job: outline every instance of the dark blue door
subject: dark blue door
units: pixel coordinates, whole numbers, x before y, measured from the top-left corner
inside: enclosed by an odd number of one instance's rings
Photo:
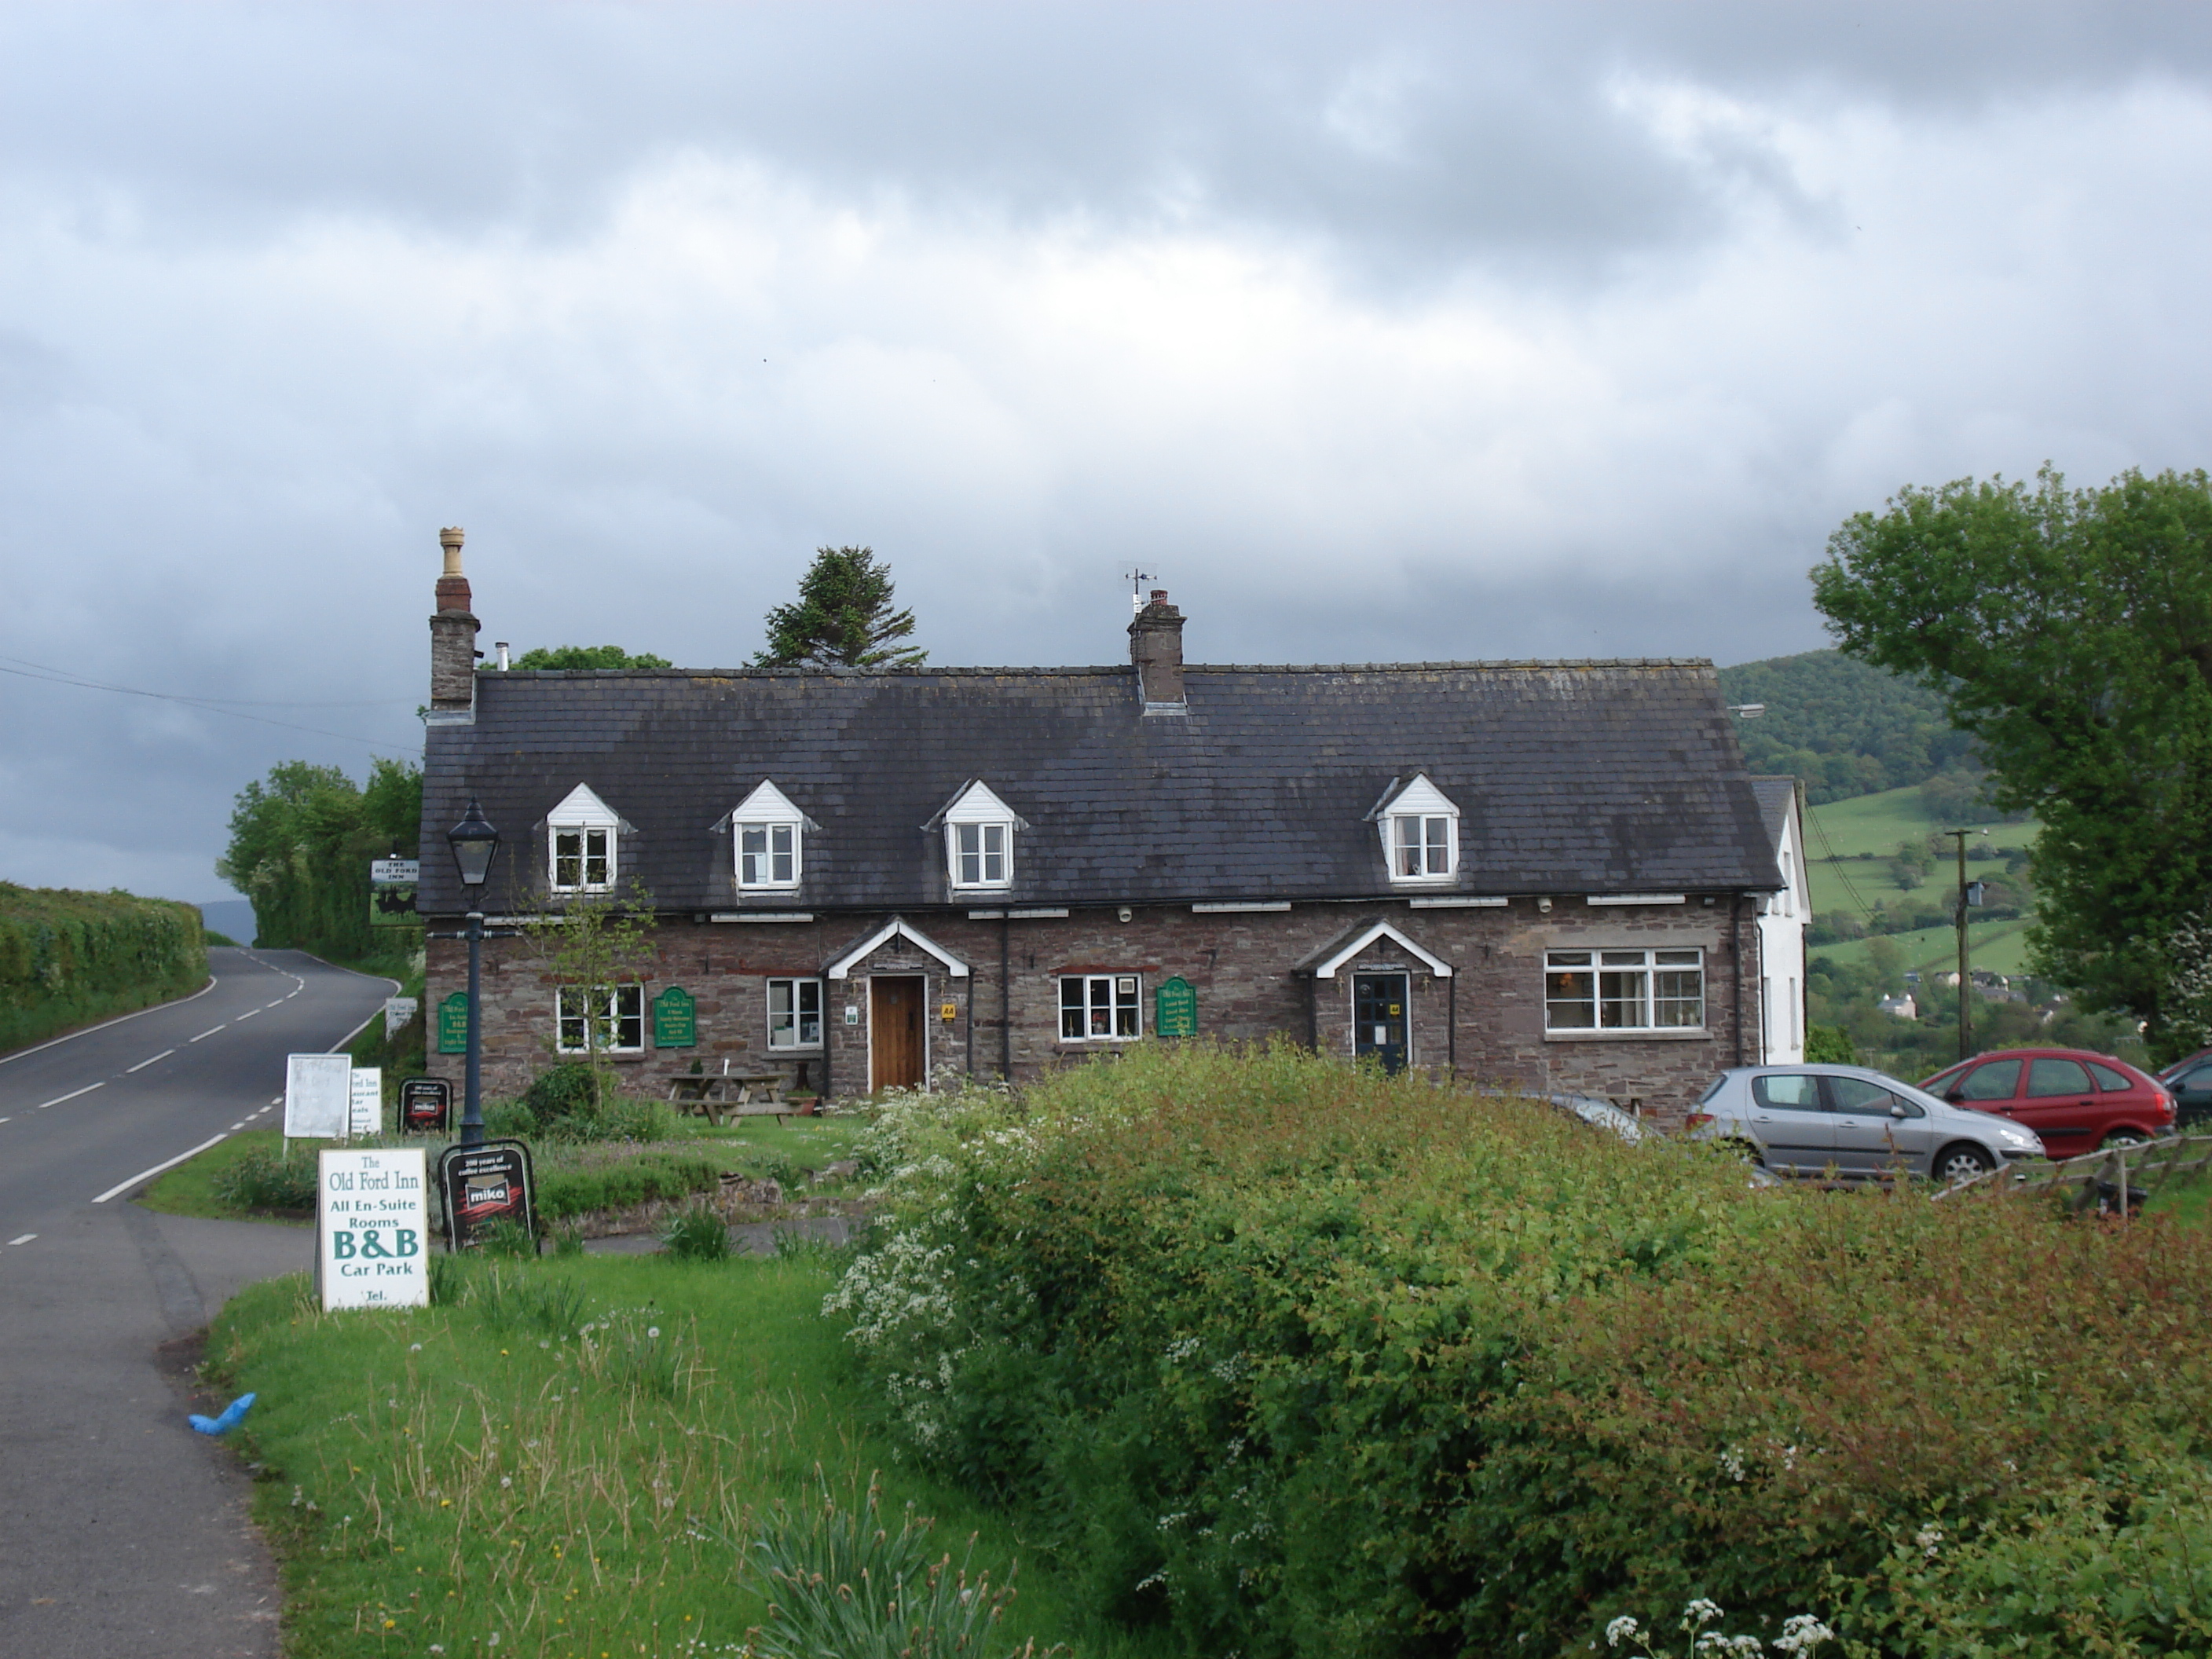
[[[1406,1065],[1409,981],[1405,974],[1355,974],[1353,982],[1354,1056],[1377,1055],[1387,1072],[1395,1073]]]

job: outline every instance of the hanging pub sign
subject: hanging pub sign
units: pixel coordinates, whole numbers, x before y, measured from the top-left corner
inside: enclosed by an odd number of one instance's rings
[[[1194,988],[1179,975],[1162,982],[1157,988],[1154,1030],[1156,1035],[1164,1037],[1191,1037],[1197,1033],[1197,995]]]
[[[418,1149],[325,1150],[319,1153],[315,1286],[324,1309],[426,1306],[429,1299],[426,1244],[427,1188],[424,1152]]]
[[[468,1000],[465,993],[453,992],[438,1006],[437,1042],[438,1053],[459,1054],[467,1053]]]
[[[420,875],[420,860],[395,859],[371,860],[369,921],[373,927],[410,927],[417,921],[416,893]]]
[[[680,988],[671,986],[653,999],[654,1046],[658,1048],[690,1048],[696,1045],[696,1004],[692,994]]]
[[[497,1140],[471,1146],[457,1145],[446,1148],[438,1163],[438,1182],[447,1216],[448,1250],[459,1251],[479,1241],[483,1231],[499,1221],[514,1221],[534,1233],[534,1190],[529,1151],[521,1141]]]
[[[451,1105],[451,1085],[444,1079],[415,1078],[404,1080],[399,1086],[399,1108],[402,1130],[409,1133],[442,1133],[447,1131]]]

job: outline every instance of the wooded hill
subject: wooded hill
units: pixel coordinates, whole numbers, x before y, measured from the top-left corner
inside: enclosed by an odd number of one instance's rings
[[[1810,802],[1817,805],[1924,782],[1940,773],[1976,775],[1970,737],[1950,727],[1936,695],[1886,672],[1827,649],[1755,661],[1718,670],[1719,682],[1730,704],[1764,703],[1764,714],[1738,722],[1738,734],[1747,762],[1755,773],[1789,774],[1804,778]]]

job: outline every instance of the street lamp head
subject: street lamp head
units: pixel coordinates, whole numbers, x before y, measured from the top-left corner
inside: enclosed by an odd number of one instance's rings
[[[447,833],[463,884],[473,890],[480,887],[485,883],[500,843],[499,833],[483,817],[479,804],[471,798],[465,819]]]

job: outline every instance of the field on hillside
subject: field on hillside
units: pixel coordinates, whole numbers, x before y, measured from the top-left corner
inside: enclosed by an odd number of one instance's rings
[[[1892,873],[1891,861],[1900,842],[1922,843],[1939,828],[1984,828],[1991,848],[2030,848],[2039,827],[2032,820],[2009,823],[1992,819],[1955,825],[1938,824],[1924,814],[1917,787],[1888,791],[1809,809],[1807,832],[1812,902],[1816,915],[1838,908],[1863,917],[1860,903],[1899,908],[1930,907],[1948,911],[1956,897],[1957,868],[1954,857],[1933,860],[1924,879],[1909,891],[1899,889]],[[2010,974],[2025,967],[2021,921],[1983,922],[1975,928],[1974,965]],[[1911,966],[1923,966],[1948,956],[1953,933],[1944,927],[1894,935]],[[2006,880],[2004,860],[1969,859],[1969,879]],[[1863,954],[1863,944],[1815,946],[1825,953],[1855,960]]]

